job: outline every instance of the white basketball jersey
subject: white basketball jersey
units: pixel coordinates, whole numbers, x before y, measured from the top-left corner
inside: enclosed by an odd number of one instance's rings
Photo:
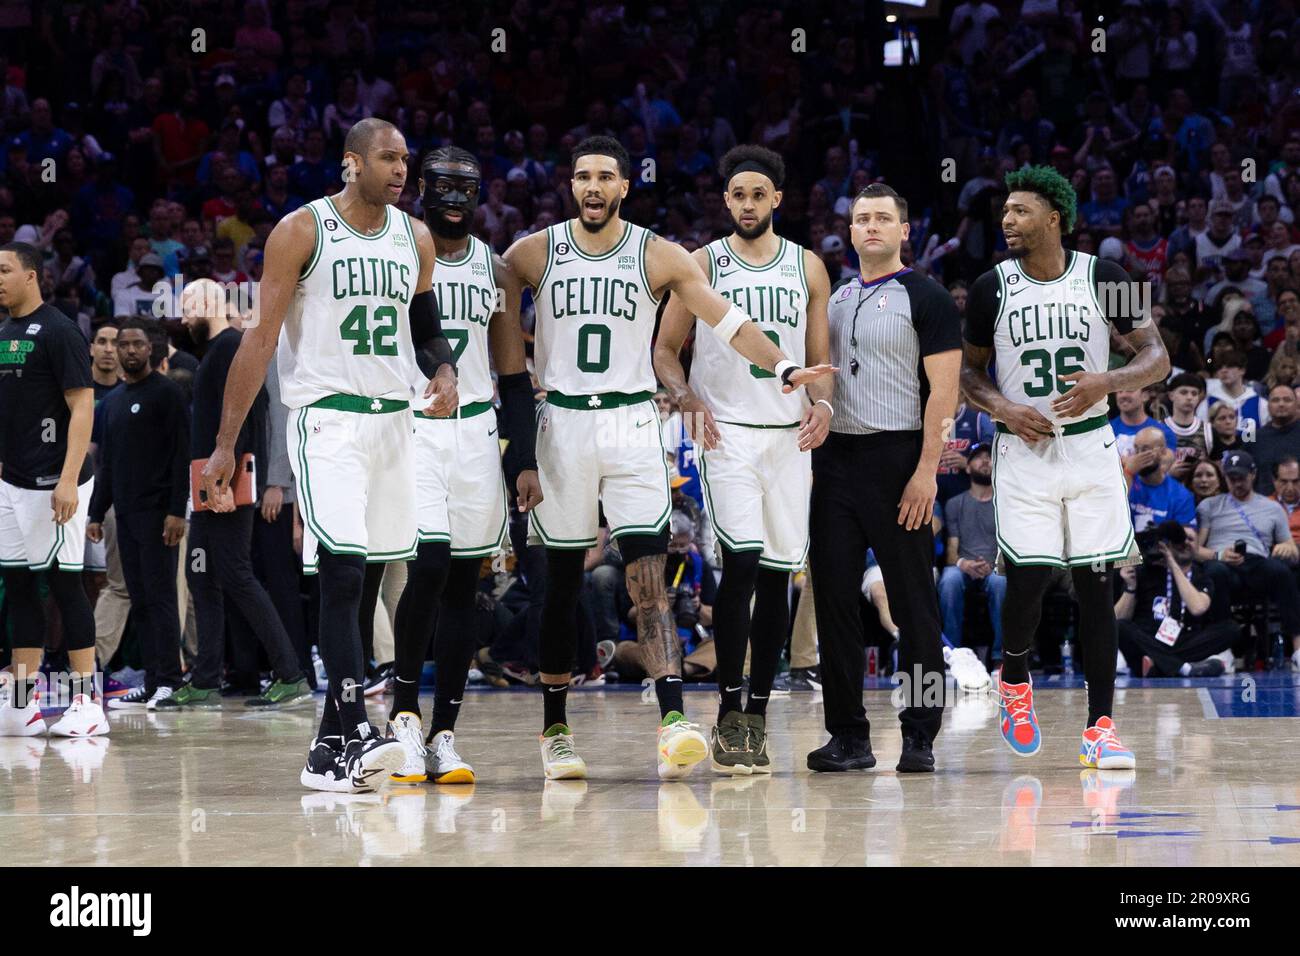
[[[496,289],[491,248],[471,235],[468,246],[460,256],[453,260],[437,258],[433,276],[433,288],[436,293],[443,330],[452,347],[453,362],[457,365],[459,402],[461,406],[488,401],[493,398],[493,385],[490,372],[488,328],[496,304]]]
[[[308,203],[316,229],[316,247],[301,276],[280,333],[277,355],[282,401],[290,408],[303,407],[334,393],[398,400],[412,400],[419,382],[425,381],[416,364],[407,311],[419,277],[419,256],[408,215],[388,206],[384,226],[373,236],[360,235],[345,222],[328,196]]]
[[[1000,283],[999,309],[994,330],[994,348],[999,391],[1015,403],[1030,405],[1056,424],[1068,424],[1108,413],[1104,397],[1077,418],[1057,419],[1051,408],[1052,401],[1069,391],[1071,384],[1058,378],[1078,371],[1105,372],[1110,364],[1110,329],[1094,289],[1095,256],[1069,251],[1065,273],[1053,282],[1040,282],[1023,273],[1014,259],[1004,260],[995,267]]]
[[[535,291],[535,366],[542,389],[573,395],[653,391],[657,385],[651,361],[651,344],[659,301],[651,295],[645,267],[646,246],[652,233],[641,227],[625,222],[623,237],[613,249],[601,256],[589,256],[578,248],[568,222],[549,227],[547,268]]]
[[[762,266],[751,265],[737,255],[725,237],[707,245],[713,287],[756,323],[761,331],[799,366],[805,363],[805,338],[809,295],[803,265],[803,248],[782,238],[774,259]],[[804,392],[782,393],[780,380],[771,372],[752,364],[702,322],[697,322],[694,352],[690,376],[691,389],[707,404],[717,420],[748,425],[787,425],[800,422],[805,406]]]

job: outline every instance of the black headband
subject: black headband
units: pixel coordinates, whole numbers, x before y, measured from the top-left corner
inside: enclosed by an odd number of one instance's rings
[[[740,173],[751,171],[759,173],[770,179],[775,187],[779,188],[776,174],[772,168],[759,160],[747,159],[739,163],[732,171],[728,179],[728,187],[732,178]]]

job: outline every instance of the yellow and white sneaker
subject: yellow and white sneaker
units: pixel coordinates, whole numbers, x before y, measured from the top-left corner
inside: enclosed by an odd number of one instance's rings
[[[587,769],[584,760],[576,753],[573,736],[566,725],[557,723],[551,726],[539,739],[545,777],[552,780],[573,779],[582,779],[586,777]]]
[[[408,711],[404,711],[388,722],[388,736],[402,744],[405,756],[402,766],[391,774],[390,779],[396,783],[421,783],[427,779],[426,762],[427,751],[423,743],[422,723],[419,715]]]
[[[709,755],[709,743],[697,724],[689,723],[681,713],[673,711],[666,716],[658,732],[658,777],[664,780],[674,780],[686,777],[694,766]]]
[[[459,756],[455,749],[454,732],[447,730],[437,732],[428,743],[424,763],[428,779],[437,784],[473,784],[475,780],[474,772],[471,766]]]

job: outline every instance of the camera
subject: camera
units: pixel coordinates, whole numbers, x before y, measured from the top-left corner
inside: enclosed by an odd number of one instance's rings
[[[1187,534],[1182,525],[1175,521],[1169,520],[1147,528],[1134,536],[1144,563],[1158,563],[1164,558],[1160,548],[1161,543],[1167,544],[1172,550],[1184,549],[1187,544]]]

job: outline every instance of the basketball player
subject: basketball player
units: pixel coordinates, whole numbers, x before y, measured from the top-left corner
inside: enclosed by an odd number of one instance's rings
[[[320,790],[363,793],[383,781],[405,761],[402,743],[382,737],[368,722],[362,697],[363,665],[358,611],[367,563],[410,559],[417,551],[413,424],[408,411],[422,373],[432,378],[424,394],[432,415],[454,412],[457,400],[450,346],[438,325],[431,279],[436,253],[426,225],[392,208],[403,192],[409,154],[402,134],[388,122],[371,118],[354,124],[344,143],[345,188],[336,196],[315,200],[278,223],[268,240],[259,300],[261,317],[245,334],[229,372],[217,445],[203,472],[203,489],[216,511],[232,509],[233,445],[275,350],[283,402],[290,408],[289,448],[304,524],[303,563],[318,570],[321,601],[319,644],[329,683],[322,721],[300,778],[304,786]]]
[[[1167,376],[1170,364],[1155,324],[1141,314],[1128,274],[1116,263],[1064,249],[1060,238],[1074,228],[1077,198],[1071,184],[1051,167],[1031,167],[1009,173],[1002,223],[1010,257],[975,281],[968,304],[962,382],[968,397],[996,420],[993,478],[996,535],[1008,581],[1003,616],[1003,664],[999,680],[1002,737],[1016,754],[1029,757],[1041,748],[1041,735],[1035,716],[1027,656],[1040,617],[1042,601],[1054,568],[1069,568],[1080,609],[1078,645],[1083,657],[1089,711],[1079,759],[1085,766],[1102,769],[1134,768],[1135,755],[1118,740],[1112,715],[1117,639],[1112,590],[1112,568],[1138,561],[1122,468],[1107,414],[1106,395],[1117,390],[1142,388]],[[1109,370],[1111,326],[1136,352],[1126,366]],[[997,383],[987,374],[990,357],[996,359]]]
[[[654,679],[661,715],[658,743],[658,774],[662,780],[682,777],[707,754],[707,740],[683,715],[680,644],[666,598],[665,566],[671,498],[657,411],[651,399],[656,385],[649,354],[657,307],[667,290],[680,295],[686,308],[762,370],[773,371],[787,393],[834,371],[828,365],[800,369],[739,309],[713,289],[686,250],[620,218],[618,209],[629,188],[630,162],[626,150],[613,138],[593,135],[573,149],[573,193],[579,216],[517,241],[504,256],[519,281],[533,288],[536,307],[535,369],[548,398],[538,414],[537,454],[543,498],[530,513],[530,536],[546,546],[547,574],[539,657],[544,704],[544,731],[540,741],[545,775],[551,779],[584,777],[587,768],[575,749],[564,711],[574,648],[572,628],[586,551],[597,541],[598,499],[625,561],[626,585],[636,609],[638,639],[648,674]]]
[[[666,306],[654,352],[656,370],[680,408],[693,439],[701,445],[701,481],[722,558],[722,575],[713,612],[720,706],[710,743],[712,769],[727,774],[771,773],[765,734],[766,707],[789,623],[788,579],[807,559],[811,461],[806,452],[824,442],[830,426],[832,379],[817,380],[806,388],[811,405],[800,395],[783,393],[772,374],[748,362],[702,327],[697,331],[689,385],[678,353],[695,326],[695,318],[675,295]],[[714,289],[751,315],[761,331],[797,362],[826,362],[829,350],[827,315],[830,281],[818,255],[781,238],[772,229],[773,211],[780,205],[785,163],[777,153],[760,146],[740,145],[727,152],[718,164],[735,232],[692,253]],[[748,645],[752,648],[749,699],[741,709],[742,674]]]
[[[454,730],[475,645],[475,600],[483,558],[501,552],[507,539],[507,492],[502,480],[501,437],[507,440],[506,470],[517,491],[520,512],[529,511],[542,496],[534,456],[534,401],[519,318],[520,286],[499,254],[469,233],[479,198],[480,167],[473,153],[447,146],[426,155],[419,179],[425,219],[438,255],[434,283],[443,331],[451,343],[458,374],[459,410],[445,420],[415,414],[415,446],[420,543],[397,608],[395,634],[396,678],[388,731],[406,747],[406,763],[392,778],[401,782],[474,783],[473,769],[455,751]],[[432,724],[428,738],[424,738],[418,702],[419,676],[432,632],[436,679]],[[499,439],[488,354],[496,368],[502,407],[502,434]]]
[[[13,639],[12,672],[0,672],[0,736],[34,736],[47,732],[35,690],[45,643],[45,618],[37,577],[41,571],[60,614],[71,668],[71,703],[49,732],[65,737],[104,736],[110,728],[95,688],[94,619],[81,581],[89,504],[94,484],[93,467],[87,454],[92,424],[94,397],[88,343],[74,322],[42,300],[40,277],[44,262],[35,246],[12,241],[0,248],[0,304],[9,314],[0,326],[0,521],[0,564]]]

